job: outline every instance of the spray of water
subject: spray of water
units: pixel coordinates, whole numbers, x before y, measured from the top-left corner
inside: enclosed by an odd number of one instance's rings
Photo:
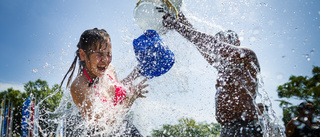
[[[29,124],[37,125],[40,131],[34,135],[51,136],[56,136],[60,135],[67,136],[87,136],[106,135],[110,135],[119,136],[128,131],[128,125],[130,126],[127,116],[128,109],[124,109],[120,104],[115,106],[111,103],[105,101],[95,93],[102,93],[105,87],[99,87],[88,92],[94,93],[86,97],[85,101],[92,102],[91,112],[89,116],[81,112],[81,108],[87,107],[87,103],[83,103],[83,106],[76,106],[73,102],[70,92],[68,88],[63,91],[65,91],[58,107],[53,112],[45,110],[40,112],[40,114]],[[56,92],[52,94],[44,99],[38,102],[35,108],[37,108],[43,105],[44,101],[50,98],[60,91],[56,91]],[[45,127],[41,127],[42,123],[44,123]],[[111,79],[106,79],[104,76],[104,80],[109,80]]]
[[[161,36],[164,41],[175,54],[176,58],[176,62],[172,69],[166,74],[158,78],[155,78],[149,81],[150,87],[147,99],[137,101],[129,113],[133,121],[143,134],[150,135],[151,130],[157,128],[163,124],[167,124],[180,118],[191,116],[196,117],[201,113],[209,115],[211,120],[214,122],[215,109],[214,100],[215,88],[217,73],[212,66],[208,65],[207,63],[192,44],[188,42],[176,33],[171,31],[165,35]],[[96,127],[93,135],[106,134],[119,134],[124,131],[124,126],[123,121],[127,119],[127,115],[124,115],[130,110],[122,110],[118,107],[104,104],[98,97],[88,97],[94,101],[93,115],[97,115],[101,118],[97,120],[82,115],[78,107],[73,103],[69,89],[65,89],[60,105],[54,112],[44,111],[35,121],[34,125],[40,125],[38,121],[47,121],[48,127],[46,128],[40,127],[41,135],[48,136],[64,131],[63,136],[85,136],[91,132],[92,127]],[[221,23],[221,21],[214,22],[210,21],[210,14],[205,11],[209,8],[216,9],[220,14],[214,17],[216,18],[225,15],[241,17],[241,19],[253,20],[252,12],[248,11],[244,13],[232,12],[230,15],[225,12],[233,9],[225,9],[225,7],[232,7],[239,12],[241,6],[249,7],[254,6],[253,1],[244,0],[237,4],[237,3],[225,0],[220,3],[216,2],[214,4],[209,1],[196,1],[196,5],[189,4],[195,1],[191,2],[186,1],[187,6],[183,5],[182,9],[187,13],[187,18],[197,26],[205,28],[211,32],[217,32],[226,29],[222,26],[232,24],[237,21],[226,21],[226,23]],[[258,77],[259,89],[257,89],[257,96],[264,105],[268,106],[269,110],[264,112],[260,121],[265,137],[278,135],[285,136],[275,112],[272,108],[272,104],[265,89],[261,73]],[[124,42],[120,49],[113,52],[121,54],[120,62],[115,62],[118,66],[119,73],[125,73],[130,70],[130,66],[134,66],[136,61],[131,48],[132,40],[140,35],[138,26],[128,26],[122,31],[123,35],[122,38]],[[192,12],[205,13],[205,15],[200,17],[196,14]],[[203,8],[202,2],[204,3],[208,2],[207,7]],[[36,107],[40,107],[43,101],[40,101]],[[200,113],[191,114],[196,110]],[[199,10],[185,10],[187,9],[197,9]],[[216,67],[220,64],[212,64]],[[65,128],[61,130],[62,124]],[[131,56],[126,55],[131,52]],[[211,103],[206,104],[206,100]],[[133,24],[131,21],[127,24]],[[257,106],[256,110],[260,111]],[[254,99],[256,97],[250,96]],[[216,55],[211,56],[216,57]]]

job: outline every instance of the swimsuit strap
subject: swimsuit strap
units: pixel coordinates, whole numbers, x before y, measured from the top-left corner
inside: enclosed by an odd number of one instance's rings
[[[110,76],[112,75],[107,74],[111,80],[115,80]],[[116,82],[117,82],[117,81],[116,80]]]
[[[90,77],[88,75],[85,69],[83,69],[84,71],[84,73],[90,82],[91,84],[92,82],[92,81]]]
[[[89,81],[88,87],[89,86],[90,88],[92,84],[94,84],[93,80],[89,77],[85,69],[83,69],[84,73],[88,79]],[[96,88],[95,84],[94,87]]]
[[[95,94],[99,97],[102,102],[108,102],[108,100],[103,97],[101,97],[101,94],[96,90],[95,89]],[[84,70],[83,69],[84,73],[90,82],[89,85],[90,87],[93,83],[92,79],[89,77],[85,69]],[[95,88],[96,88],[95,84],[94,87]],[[110,75],[109,77],[111,77]]]

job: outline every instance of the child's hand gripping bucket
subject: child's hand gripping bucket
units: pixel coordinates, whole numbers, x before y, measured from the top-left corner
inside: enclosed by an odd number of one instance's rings
[[[173,65],[175,61],[175,58],[173,53],[163,42],[160,38],[158,34],[155,30],[147,30],[145,33],[138,38],[133,41],[133,43],[135,54],[139,63],[138,66],[142,75],[150,79],[154,77],[157,77],[169,71]]]

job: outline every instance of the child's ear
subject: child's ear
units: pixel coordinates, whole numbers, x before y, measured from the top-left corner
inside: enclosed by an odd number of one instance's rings
[[[79,53],[81,61],[83,61],[87,60],[87,58],[86,53],[82,50],[84,49],[79,49]]]

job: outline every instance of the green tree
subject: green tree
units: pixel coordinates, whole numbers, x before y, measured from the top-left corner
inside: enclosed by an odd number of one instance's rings
[[[312,77],[304,76],[296,76],[292,75],[289,79],[289,82],[286,83],[282,85],[278,86],[277,90],[279,98],[292,98],[298,100],[309,102],[313,104],[315,109],[315,115],[318,116],[320,115],[319,107],[320,101],[320,67],[316,66],[314,66],[312,72],[313,76]],[[297,107],[299,106],[295,105],[294,105],[290,102],[283,100],[279,100],[280,102],[280,107],[283,107],[283,119],[284,124],[286,124],[293,118],[298,116]]]
[[[39,112],[40,114],[38,120],[39,124],[43,131],[50,132],[50,133],[55,131],[57,125],[56,125],[54,121],[57,117],[57,115],[53,113],[49,113],[47,112],[52,112],[59,106],[63,93],[60,88],[58,84],[56,84],[51,88],[49,88],[49,86],[47,82],[39,79],[35,81],[34,82],[30,81],[24,85],[24,88],[26,92],[26,94],[30,95],[32,94],[36,100],[36,102],[39,107]]]
[[[24,85],[24,90],[25,90],[27,95],[28,95],[32,94],[35,98],[37,102],[41,104],[40,107],[41,110],[54,111],[57,106],[59,105],[60,101],[61,98],[63,94],[61,90],[60,89],[58,84],[56,84],[51,88],[49,88],[49,86],[47,82],[39,79],[34,82],[30,81]]]
[[[5,96],[6,100],[6,105],[9,104],[9,99],[13,104],[14,108],[13,133],[19,135],[21,135],[21,131],[22,111],[23,103],[27,98],[28,96],[32,94],[33,96],[33,100],[36,100],[36,104],[40,104],[39,105],[40,114],[39,123],[42,128],[53,128],[48,121],[46,121],[48,118],[53,117],[46,112],[50,111],[54,111],[58,106],[62,97],[62,92],[60,89],[58,84],[56,84],[51,88],[49,88],[49,86],[47,82],[39,79],[35,81],[34,82],[30,81],[24,85],[24,92],[20,92],[19,90],[14,90],[13,88],[9,88],[6,90],[0,93],[0,102],[2,102]]]
[[[215,123],[208,124],[203,122],[198,122],[198,124],[195,120],[187,118],[182,118],[184,119],[180,119],[178,124],[176,125],[163,125],[163,127],[161,129],[157,130],[153,130],[152,136],[155,137],[159,137],[159,136],[164,137],[168,137],[175,136],[173,137],[180,136],[196,136],[217,137],[221,134],[220,133],[221,128],[219,124]]]

